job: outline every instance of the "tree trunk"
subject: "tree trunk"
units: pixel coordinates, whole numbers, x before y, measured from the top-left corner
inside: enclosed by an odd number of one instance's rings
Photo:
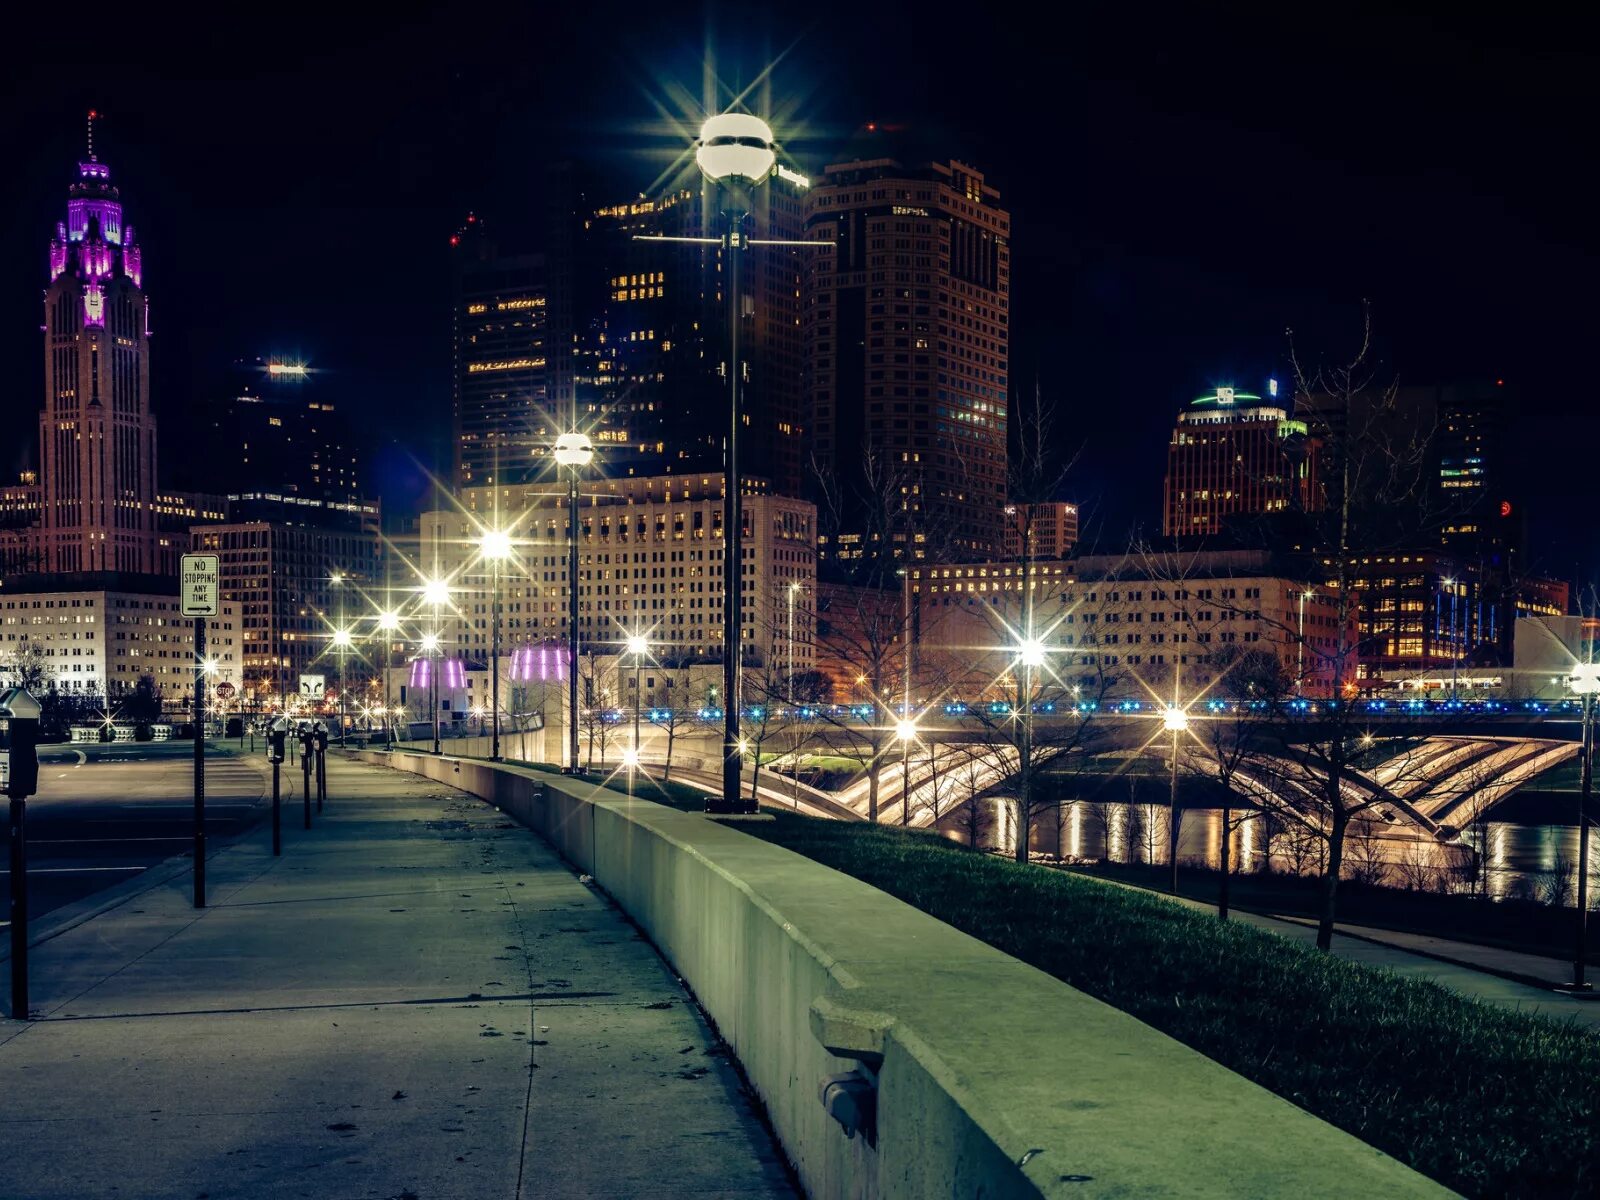
[[[763,724],[759,738],[754,745],[754,764],[752,772],[752,780],[750,796],[751,803],[759,807],[758,795],[757,791],[761,766],[761,748],[765,740],[765,727]]]
[[[669,724],[667,728],[667,743],[665,764],[663,776],[663,781],[670,781],[670,776],[675,738],[674,725]]]
[[[1328,859],[1321,892],[1317,944],[1318,949],[1326,952],[1330,950],[1334,924],[1337,889],[1341,870],[1345,835],[1349,819],[1341,803],[1332,807],[1328,849]]]
[[[875,750],[868,767],[869,801],[868,820],[873,823],[878,823],[879,799],[879,773],[881,768]]]
[[[1221,873],[1219,887],[1218,915],[1221,920],[1228,920],[1230,872],[1231,870],[1230,845],[1231,810],[1225,802],[1222,812],[1222,822],[1220,859]],[[1228,782],[1224,780],[1225,788]]]

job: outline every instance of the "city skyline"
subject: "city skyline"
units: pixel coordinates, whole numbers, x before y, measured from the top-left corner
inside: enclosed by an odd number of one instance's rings
[[[1262,102],[1246,113],[1205,95],[1179,110],[1141,55],[1089,67],[1070,56],[1060,87],[1061,153],[1037,154],[1048,108],[1029,70],[990,94],[959,101],[901,66],[904,48],[888,44],[884,69],[867,79],[849,73],[866,49],[851,39],[824,47],[814,27],[769,31],[778,50],[794,41],[773,82],[799,126],[785,148],[815,173],[838,151],[892,137],[930,143],[936,155],[965,154],[999,186],[1017,222],[1012,391],[1035,382],[1061,411],[1062,450],[1078,458],[1066,492],[1083,505],[1088,537],[1119,538],[1131,523],[1157,528],[1162,455],[1176,404],[1217,384],[1257,388],[1269,373],[1284,377],[1287,324],[1308,354],[1341,351],[1358,328],[1361,299],[1370,297],[1384,365],[1409,382],[1441,383],[1488,370],[1512,378],[1528,416],[1559,416],[1575,435],[1551,446],[1520,421],[1511,427],[1537,568],[1582,579],[1591,558],[1561,491],[1589,426],[1570,385],[1582,303],[1555,252],[1572,228],[1559,222],[1562,191],[1533,194],[1508,170],[1495,214],[1469,196],[1440,208],[1436,158],[1458,173],[1479,171],[1478,156],[1447,153],[1476,130],[1504,149],[1503,128],[1467,106],[1435,128],[1439,146],[1405,170],[1403,137],[1363,124],[1362,113],[1386,103],[1404,128],[1433,112],[1417,94],[1448,48],[1480,42],[1465,28],[1426,52],[1430,32],[1398,21],[1353,50],[1366,26],[1330,35],[1354,79],[1409,48],[1415,78],[1380,88],[1348,116],[1370,139],[1370,154],[1328,150],[1337,112],[1294,110],[1306,123],[1239,178],[1285,179],[1284,163],[1325,152],[1335,199],[1284,187],[1281,203],[1237,194],[1224,225],[1171,150],[1185,128],[1204,121],[1230,156],[1272,124]],[[143,30],[150,53],[104,69],[104,83],[52,81],[3,132],[21,181],[0,266],[18,266],[0,312],[13,314],[0,347],[25,375],[39,368],[27,321],[35,301],[41,206],[58,207],[63,166],[81,151],[81,110],[112,91],[102,137],[123,182],[137,194],[155,286],[154,393],[165,446],[215,390],[226,360],[255,354],[294,356],[349,383],[347,412],[381,436],[370,476],[395,508],[412,509],[426,489],[419,470],[448,427],[447,233],[473,208],[504,231],[554,155],[585,157],[623,188],[647,189],[669,158],[671,137],[638,121],[665,97],[699,90],[700,29],[677,30],[659,68],[644,69],[638,46],[605,52],[590,32],[553,25],[627,84],[618,95],[537,47],[520,64],[505,52],[452,47],[424,72],[425,91],[449,110],[430,118],[378,89],[370,106],[354,103],[359,86],[386,74],[380,51],[418,44],[435,26],[425,17],[380,37],[333,29],[317,63],[246,57],[215,116],[191,115],[167,129],[172,83],[128,93],[116,81],[156,77],[186,43],[182,29]],[[309,79],[308,95],[288,103],[281,151],[261,151],[268,113],[241,95],[242,80]],[[254,276],[213,289],[199,265],[221,226],[232,224],[243,252],[262,249]],[[713,41],[730,78],[749,78],[770,56],[760,35],[730,37],[725,24]],[[243,203],[211,204],[193,181],[231,144]],[[1530,80],[1537,45],[1503,47],[1499,100]],[[1155,138],[1139,177],[1104,144],[1119,127]],[[1196,46],[1233,36],[1249,48],[1274,31],[1227,12]],[[1478,284],[1439,274],[1440,256],[1457,255],[1471,223]],[[358,273],[340,263],[362,228],[392,248]],[[1007,33],[982,30],[979,45],[1023,65],[1043,59]],[[1399,180],[1372,194],[1350,179],[1364,158]],[[314,111],[347,116],[337,149],[307,125]],[[1152,60],[1170,62],[1182,23],[1176,17],[1151,47]],[[356,70],[337,85],[326,72],[329,55],[356,51]],[[1094,187],[1040,201],[1069,177],[1067,158]],[[297,286],[294,269],[313,260],[328,265],[316,290]],[[1206,218],[1219,234],[1176,249],[1177,234]],[[534,113],[561,92],[589,118]],[[1547,106],[1533,143],[1557,136],[1563,110]],[[1145,197],[1118,221],[1104,212],[1135,189]],[[388,167],[396,186],[367,190],[374,171]],[[1504,123],[1535,108],[1531,94],[1505,110]],[[398,261],[410,286],[398,295],[389,284]],[[1559,91],[1559,73],[1536,86]]]

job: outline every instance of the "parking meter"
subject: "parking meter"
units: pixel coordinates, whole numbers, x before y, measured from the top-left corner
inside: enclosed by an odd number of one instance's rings
[[[11,799],[24,799],[37,791],[38,771],[36,748],[41,711],[39,703],[25,689],[17,688],[0,693],[0,784]]]
[[[31,1017],[28,996],[28,904],[26,837],[26,798],[36,792],[38,780],[37,745],[41,706],[25,689],[17,688],[0,693],[0,783],[9,799],[10,851],[11,1012],[14,1019],[27,1020]]]
[[[329,735],[325,723],[318,719],[312,730],[312,740],[317,756],[316,766],[317,810],[319,814],[323,809],[326,792],[326,752],[329,742]]]
[[[265,742],[267,749],[268,759],[272,764],[272,844],[274,857],[281,855],[281,810],[280,787],[280,764],[285,760],[288,725],[288,719],[280,715],[271,721],[267,728]]]
[[[280,715],[270,723],[265,741],[268,760],[276,765],[285,761],[288,724],[288,720]]]

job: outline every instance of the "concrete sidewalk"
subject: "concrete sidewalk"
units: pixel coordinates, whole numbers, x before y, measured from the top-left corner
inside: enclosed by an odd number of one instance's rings
[[[1556,960],[1540,959],[1540,975],[1534,975],[1525,961],[1537,956],[1421,935],[1336,923],[1331,951],[1342,958],[1391,970],[1408,977],[1430,980],[1486,1002],[1573,1023],[1594,1033],[1600,1033],[1600,1000],[1576,997],[1507,977],[1507,973],[1519,973],[1556,982],[1570,979],[1570,969],[1564,971]],[[1263,915],[1233,910],[1233,916],[1261,928],[1314,945],[1317,923],[1306,919]],[[1216,906],[1200,905],[1214,913]]]
[[[302,832],[299,796],[284,804],[284,857],[272,859],[267,826],[210,859],[211,907],[193,911],[184,873],[35,948],[33,1023],[0,1022],[0,1196],[48,1200],[99,1197],[473,1200],[530,1196],[769,1196],[793,1194],[778,1153],[715,1038],[671,972],[611,906],[576,879],[541,841],[478,801],[429,781],[329,756],[330,804],[311,832]]]

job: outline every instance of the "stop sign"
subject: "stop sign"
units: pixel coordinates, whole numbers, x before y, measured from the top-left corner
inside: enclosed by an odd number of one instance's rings
[[[217,685],[216,690],[216,694],[223,699],[228,699],[233,697],[236,693],[235,685],[230,682],[225,681]]]

